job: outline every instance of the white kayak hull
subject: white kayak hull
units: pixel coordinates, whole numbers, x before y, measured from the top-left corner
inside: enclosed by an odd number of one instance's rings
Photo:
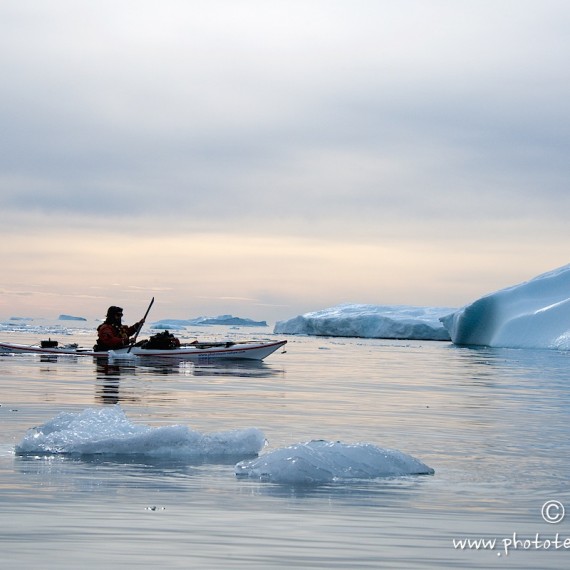
[[[12,343],[0,343],[0,352],[51,355],[90,356],[98,358],[119,358],[132,357],[194,360],[211,359],[239,359],[262,360],[286,344],[286,340],[271,342],[258,341],[197,343],[187,345],[174,349],[145,349],[141,347],[132,347],[130,351],[126,348],[106,352],[82,348],[72,345],[68,346],[44,347],[37,345],[27,345]]]

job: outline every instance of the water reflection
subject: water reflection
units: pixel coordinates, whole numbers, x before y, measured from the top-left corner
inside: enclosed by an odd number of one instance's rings
[[[545,350],[479,347],[464,347],[449,345],[449,349],[453,359],[457,359],[458,363],[469,370],[477,370],[481,376],[488,372],[492,375],[503,374],[510,376],[532,375],[543,376],[547,369],[549,379],[562,373],[565,379],[569,377],[564,373],[570,357],[570,352]]]
[[[227,359],[214,361],[208,360],[197,362],[170,358],[166,361],[162,359],[153,360],[146,357],[144,361],[126,361],[96,362],[97,378],[112,376],[137,375],[145,375],[156,374],[161,375],[180,374],[186,376],[227,376],[255,378],[266,378],[283,374],[285,369],[269,365],[262,361],[252,360],[233,360]]]
[[[130,372],[130,376],[134,376],[135,370],[134,365],[125,363],[122,365],[105,361],[96,360],[96,397],[101,403],[111,405],[117,404],[123,401],[128,401],[132,402],[140,399],[131,393],[127,394],[120,391],[121,385],[121,377]]]
[[[96,360],[96,397],[101,403],[114,405],[124,401],[135,401],[140,399],[141,387],[140,380],[144,378],[151,382],[166,376],[173,376],[193,377],[202,379],[223,377],[231,378],[261,379],[284,376],[284,369],[255,360],[225,360],[194,362],[182,359],[158,359],[154,360],[145,358],[145,360],[106,361]],[[128,385],[128,395],[124,391],[124,385]],[[131,383],[134,378],[139,379],[136,384]],[[120,389],[123,382],[123,390]]]
[[[238,479],[238,492],[253,496],[263,496],[281,499],[296,499],[319,498],[342,500],[347,500],[361,508],[373,507],[394,508],[405,503],[416,501],[425,490],[423,485],[430,484],[429,477],[421,476],[385,477],[374,478],[369,480],[359,479],[348,480],[322,484],[298,484],[264,483],[254,480]]]
[[[120,382],[118,378],[109,378],[105,383],[101,384],[97,384],[97,395],[99,400],[104,404],[111,405],[118,404],[120,400],[119,393]]]
[[[282,368],[269,365],[262,361],[248,360],[237,360],[233,361],[227,360],[228,361],[198,363],[194,365],[193,372],[193,376],[220,376],[248,378],[267,378],[284,374],[284,369]]]
[[[137,489],[142,492],[153,490],[163,493],[170,491],[180,491],[189,485],[189,479],[196,477],[201,478],[218,475],[221,471],[230,481],[233,476],[233,465],[242,458],[231,457],[189,458],[185,460],[167,459],[159,459],[141,456],[110,456],[83,456],[15,456],[13,463],[15,472],[24,477],[20,479],[30,485],[30,489],[37,489],[38,496],[48,495],[61,486],[61,482],[65,480],[68,490],[95,492],[107,495],[130,485],[135,481]]]

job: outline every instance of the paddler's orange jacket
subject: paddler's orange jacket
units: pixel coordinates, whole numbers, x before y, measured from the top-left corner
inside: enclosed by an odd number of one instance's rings
[[[106,323],[102,323],[97,329],[98,333],[97,348],[100,350],[111,350],[124,347],[129,346],[129,337],[136,332],[140,323],[136,323],[130,327],[125,325],[117,325]]]

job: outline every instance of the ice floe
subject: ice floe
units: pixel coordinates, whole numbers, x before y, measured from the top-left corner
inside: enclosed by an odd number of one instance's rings
[[[238,478],[249,478],[267,482],[293,484],[320,484],[353,479],[370,479],[382,477],[394,477],[424,474],[433,474],[434,470],[417,459],[398,450],[381,448],[369,443],[350,444],[319,440],[314,440],[303,443],[299,443],[264,454],[256,459],[240,461],[235,468],[235,473]]]
[[[49,455],[53,454],[82,455],[104,454],[113,455],[143,455],[161,458],[233,457],[236,461],[243,458],[256,456],[265,444],[265,435],[257,428],[238,429],[208,434],[202,434],[183,425],[174,425],[158,427],[133,423],[129,420],[120,406],[101,408],[89,408],[77,413],[62,412],[42,425],[30,429],[19,444],[14,447],[17,455]]]

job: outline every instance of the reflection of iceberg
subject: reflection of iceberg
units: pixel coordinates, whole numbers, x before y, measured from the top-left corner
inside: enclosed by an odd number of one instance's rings
[[[404,305],[389,306],[362,304],[342,304],[337,306],[318,311],[307,313],[285,321],[276,322],[274,333],[289,334],[303,334],[321,336],[375,338],[429,340],[450,340],[449,334],[438,319],[454,310],[449,308],[408,306]]]
[[[570,264],[538,276],[531,280],[487,295],[440,319],[449,332],[453,343],[463,345],[480,345],[496,347],[523,348],[550,348],[570,350]]]
[[[367,443],[348,444],[319,440],[305,443],[300,443],[265,454],[254,460],[242,461],[236,465],[236,476],[252,478],[268,482],[294,484],[316,484],[351,479],[369,479],[381,477],[392,477],[421,474],[433,474],[434,470],[416,459],[397,450],[383,449]]]
[[[62,412],[41,426],[31,429],[15,449],[17,455],[43,454],[92,455],[96,454],[119,455],[141,455],[167,459],[222,457],[233,457],[237,460],[246,457],[256,456],[265,444],[265,437],[257,428],[251,428],[206,434],[202,434],[180,425],[157,427],[132,424],[118,405],[99,409],[87,409],[79,413]]]

